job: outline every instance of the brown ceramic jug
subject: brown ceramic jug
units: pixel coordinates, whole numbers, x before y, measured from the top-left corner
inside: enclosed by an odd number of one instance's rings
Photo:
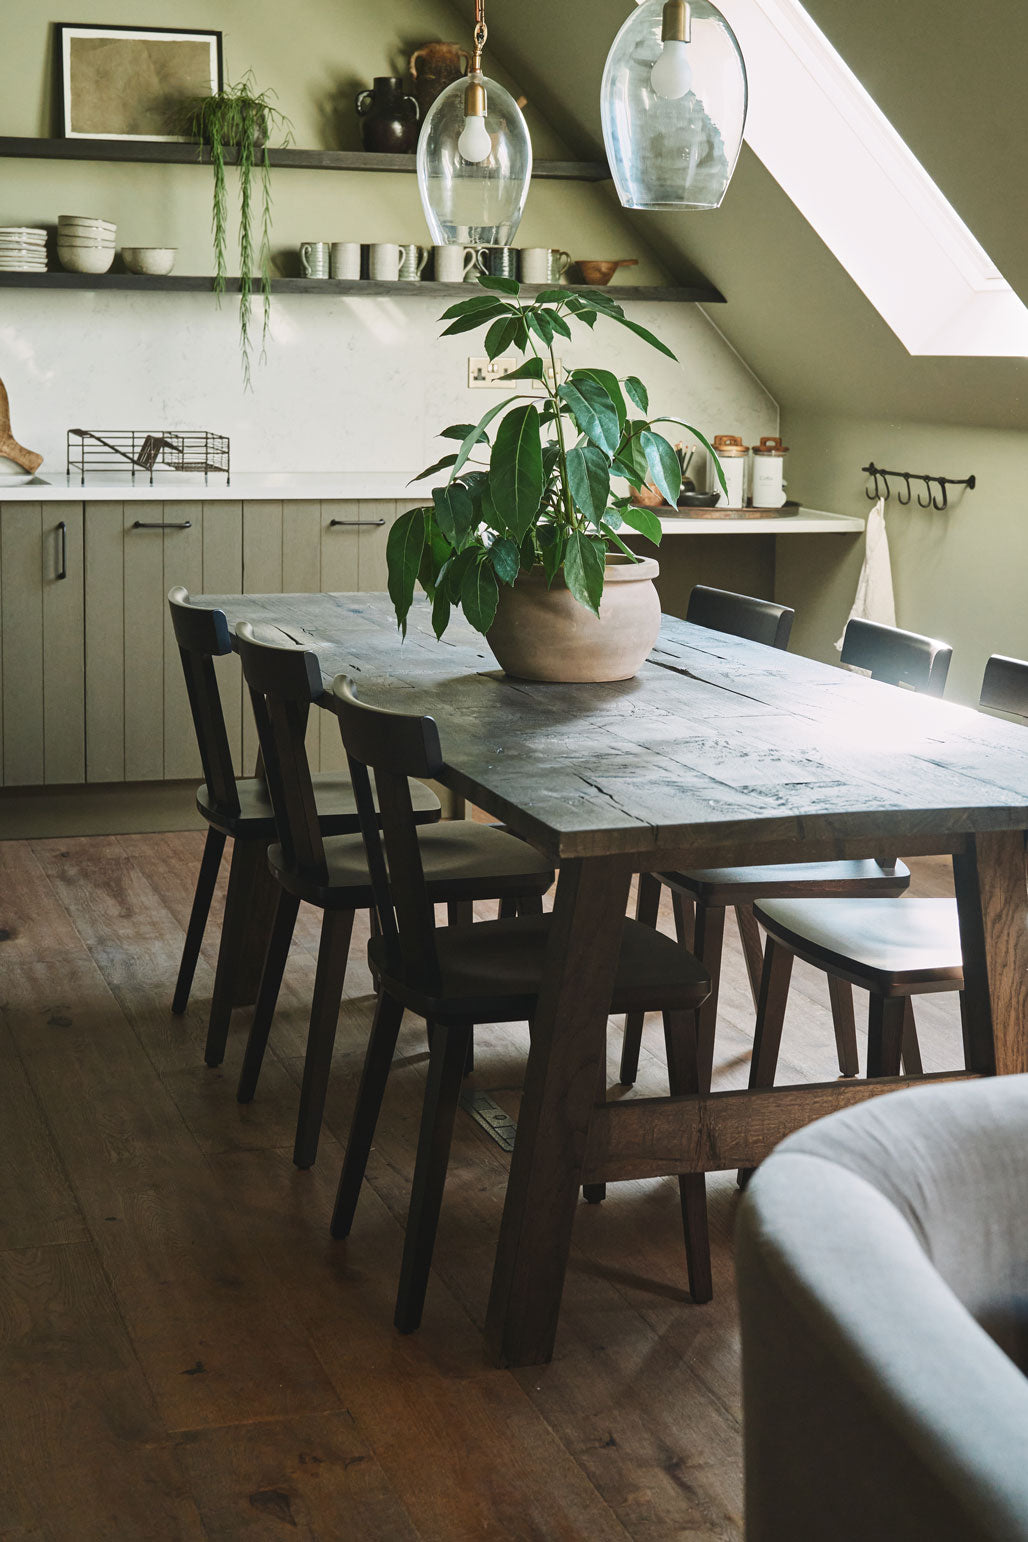
[[[436,42],[424,45],[411,54],[409,66],[413,95],[417,101],[422,123],[431,106],[442,91],[466,74],[472,62],[467,51],[455,43]]]
[[[375,77],[373,87],[358,94],[355,101],[356,110],[361,120],[361,139],[365,150],[377,153],[404,153],[414,151],[417,143],[419,120],[418,104],[414,98],[404,94],[402,80],[397,77]]]

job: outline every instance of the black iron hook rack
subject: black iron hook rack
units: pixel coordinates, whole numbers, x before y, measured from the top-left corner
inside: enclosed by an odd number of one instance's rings
[[[905,484],[906,498],[897,486],[896,494],[897,502],[905,506],[911,503],[913,495],[910,482],[922,481],[925,485],[926,499],[918,490],[917,501],[920,507],[944,511],[948,506],[947,486],[956,486],[974,490],[977,481],[974,475],[961,479],[943,476],[905,472],[878,468],[873,461],[860,469],[873,480],[873,487],[869,486],[865,489],[867,498],[873,502],[881,498],[888,502],[892,494],[888,479],[891,477]],[[932,489],[933,483],[938,484],[941,503]]]

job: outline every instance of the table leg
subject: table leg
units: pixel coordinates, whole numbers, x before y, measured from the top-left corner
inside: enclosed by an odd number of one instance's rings
[[[553,912],[552,929],[533,1032],[486,1322],[486,1339],[490,1355],[501,1365],[542,1364],[551,1358],[583,1165],[586,1138],[606,1048],[606,1028],[631,877],[630,868],[614,859],[569,860],[561,865]]]
[[[967,851],[954,855],[954,872],[964,966],[964,1029],[968,1068],[981,1073],[1012,1074],[1028,1071],[1028,904],[1025,885],[1025,853],[1022,831],[980,833],[969,840]]]

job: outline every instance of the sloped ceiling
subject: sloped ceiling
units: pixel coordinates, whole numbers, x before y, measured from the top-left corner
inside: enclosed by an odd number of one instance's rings
[[[802,406],[875,418],[1017,428],[1028,427],[1028,360],[912,358],[755,156],[746,148],[722,209],[706,214],[630,214],[640,242],[652,247],[674,274],[701,270],[726,296],[728,304],[710,309],[712,318],[787,412]],[[1028,5],[1022,0],[900,0],[806,0],[807,7],[1018,292],[1028,301],[1028,245],[1025,212],[1028,183],[1028,99],[1023,80],[1028,50]],[[602,152],[598,105],[599,82],[610,41],[628,13],[627,0],[491,0],[488,11],[490,44],[526,93],[580,155]],[[853,218],[874,225],[874,210],[854,207]],[[471,0],[455,0],[462,15],[472,15]]]

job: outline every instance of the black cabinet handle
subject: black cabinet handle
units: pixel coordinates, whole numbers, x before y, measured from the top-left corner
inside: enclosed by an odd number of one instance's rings
[[[192,522],[188,520],[180,522],[144,522],[136,520],[130,528],[135,529],[162,530],[183,530],[191,528]]]
[[[60,538],[59,551],[59,568],[56,574],[56,581],[65,580],[67,576],[67,522],[61,519],[56,526]]]
[[[345,526],[380,527],[385,525],[386,521],[384,518],[372,519],[353,519],[351,520],[334,518],[329,521],[329,527]]]

